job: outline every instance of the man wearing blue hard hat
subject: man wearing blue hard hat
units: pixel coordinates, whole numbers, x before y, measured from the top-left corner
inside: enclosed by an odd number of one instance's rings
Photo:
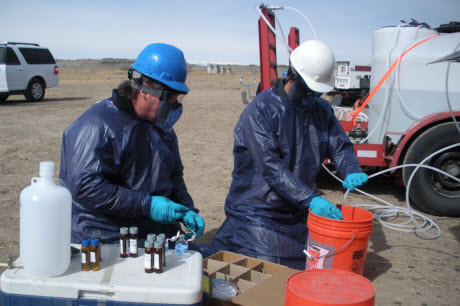
[[[332,160],[339,173],[345,178],[343,186],[348,189],[353,190],[367,181],[367,175],[361,172],[361,168],[354,151],[353,145],[335,117],[334,112],[328,102],[320,98],[321,93],[332,90],[332,74],[335,63],[335,58],[331,50],[323,43],[317,40],[304,42],[293,51],[290,58],[291,66],[285,78],[280,78],[274,86],[256,96],[244,110],[234,130],[234,167],[230,189],[225,202],[226,219],[214,238],[214,246],[216,250],[227,250],[289,266],[298,269],[305,269],[306,258],[303,252],[307,236],[306,220],[309,212],[326,218],[343,219],[341,211],[333,204],[319,194],[315,184],[315,179],[326,157]]]
[[[148,233],[164,233],[169,237],[175,235],[180,228],[179,222],[183,223],[188,230],[195,232],[198,238],[203,232],[205,225],[188,192],[183,177],[183,167],[179,153],[178,142],[173,126],[182,114],[182,99],[190,91],[186,83],[187,65],[182,51],[171,45],[156,43],[147,46],[138,56],[128,74],[129,80],[123,82],[112,92],[112,96],[94,104],[63,132],[60,174],[60,183],[72,193],[72,243],[80,243],[82,239],[90,237],[94,231],[100,231],[102,242],[115,243],[120,240],[120,227],[138,227],[139,237],[144,239]]]

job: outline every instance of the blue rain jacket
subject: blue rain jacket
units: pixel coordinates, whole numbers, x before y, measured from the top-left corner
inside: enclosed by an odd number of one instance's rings
[[[308,211],[308,205],[313,198],[319,195],[316,188],[315,179],[325,158],[331,159],[343,177],[351,173],[361,172],[361,168],[353,149],[353,145],[336,118],[330,104],[323,99],[313,97],[309,101],[295,102],[280,96],[275,88],[267,90],[255,97],[243,112],[234,130],[234,167],[230,189],[225,204],[226,219],[216,235],[214,242],[216,250],[227,250],[263,259],[301,269],[305,269],[305,257],[303,251],[307,236],[306,222]]]
[[[175,235],[180,227],[178,223],[172,224],[161,224],[149,219],[151,195],[164,196],[195,211],[193,201],[187,190],[183,177],[183,167],[179,153],[177,138],[172,127],[158,126],[135,116],[131,108],[131,112],[120,110],[117,106],[118,97],[115,90],[112,98],[100,101],[93,105],[64,131],[62,141],[60,176],[60,183],[71,192],[73,201],[72,210],[72,243],[80,243],[83,238],[90,238],[93,230],[100,230],[102,241],[108,243],[118,242],[120,227],[138,226],[140,239],[149,233],[164,233],[169,237]],[[172,116],[183,110],[179,108]]]

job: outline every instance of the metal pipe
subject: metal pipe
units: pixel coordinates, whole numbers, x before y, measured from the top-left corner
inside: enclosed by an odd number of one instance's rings
[[[252,99],[250,87],[255,85],[257,82],[257,80],[255,76],[253,76],[253,80],[254,80],[252,84],[248,83],[249,84],[244,84],[242,83],[243,77],[242,75],[240,78],[240,84],[243,86],[247,86],[248,90],[249,97],[248,101],[250,101]]]
[[[23,266],[23,264],[17,264],[13,263],[13,260],[11,255],[8,255],[8,259],[7,263],[0,263],[0,267],[5,267],[9,269],[16,268],[22,268]]]
[[[12,264],[11,266],[7,263],[0,263],[0,267],[7,267],[8,269],[13,268],[19,268],[24,266],[21,264]]]

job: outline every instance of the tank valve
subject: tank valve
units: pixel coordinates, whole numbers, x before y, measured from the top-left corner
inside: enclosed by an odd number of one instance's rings
[[[348,136],[353,138],[355,139],[359,138],[363,139],[363,138],[367,137],[368,133],[367,130],[363,130],[360,125],[360,123],[357,123],[357,127],[354,129],[348,132]]]

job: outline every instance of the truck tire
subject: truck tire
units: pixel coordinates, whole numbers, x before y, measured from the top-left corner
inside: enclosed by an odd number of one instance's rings
[[[460,183],[438,172],[423,168],[419,168],[413,178],[411,182],[409,193],[410,197],[416,206],[426,213],[441,216],[448,216],[453,217],[460,216]],[[460,143],[460,135],[453,122],[449,122],[440,124],[429,129],[422,133],[410,146],[404,159],[405,164],[413,163],[417,164],[434,152],[453,144]],[[460,146],[440,153],[434,156],[424,164],[438,168],[460,179]],[[416,167],[405,167],[402,172],[404,181],[407,187],[408,180]]]
[[[27,101],[32,102],[38,102],[43,100],[45,93],[45,87],[43,83],[40,79],[36,78],[33,78],[29,83],[26,89],[25,96]]]

